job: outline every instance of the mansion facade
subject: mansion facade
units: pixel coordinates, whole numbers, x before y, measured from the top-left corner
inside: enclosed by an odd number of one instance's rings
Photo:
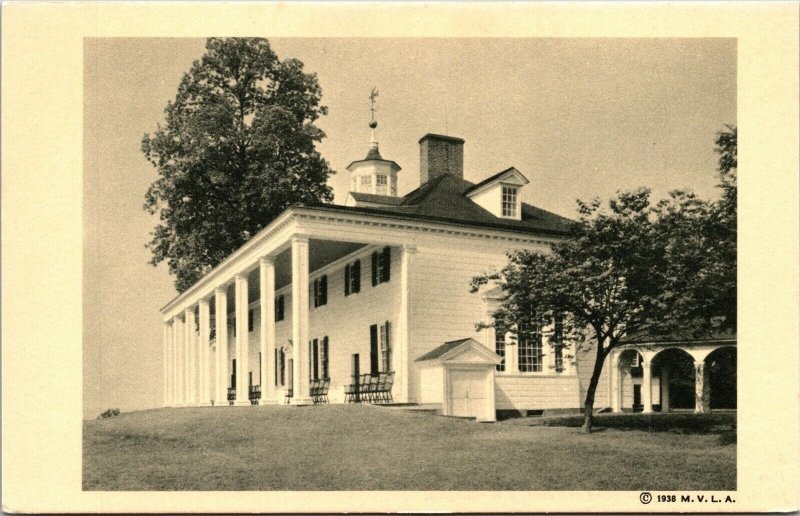
[[[427,133],[420,141],[420,187],[404,196],[397,196],[398,163],[383,159],[373,136],[367,157],[348,166],[352,186],[344,205],[322,204],[290,207],[200,280],[161,309],[164,326],[164,405],[169,407],[285,403],[304,405],[319,401],[315,388],[325,382],[325,399],[335,404],[350,401],[360,375],[390,375],[389,394],[381,399],[395,403],[440,405],[444,413],[492,421],[498,411],[580,410],[591,373],[593,356],[568,348],[555,353],[541,338],[515,343],[490,329],[476,330],[477,323],[489,323],[502,300],[498,289],[476,294],[470,292],[470,280],[478,274],[505,266],[508,252],[520,250],[548,253],[551,245],[567,235],[569,220],[521,201],[528,179],[513,166],[474,184],[463,179],[464,139]],[[609,359],[597,391],[596,406],[617,410],[638,407],[645,411],[670,405],[668,367],[659,367],[655,359],[661,349],[689,349],[696,362],[697,411],[707,410],[709,383],[702,367],[716,349],[735,345],[735,336],[706,341],[701,353],[694,342],[651,343],[646,350],[633,343]],[[629,350],[641,358],[634,365]]]

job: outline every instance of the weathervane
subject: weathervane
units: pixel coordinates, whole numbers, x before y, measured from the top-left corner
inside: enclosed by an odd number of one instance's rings
[[[371,115],[371,120],[369,126],[373,129],[377,127],[377,122],[375,118],[375,114],[376,110],[375,105],[376,98],[379,96],[379,92],[376,87],[373,87],[369,96],[371,104],[371,109],[370,107]]]

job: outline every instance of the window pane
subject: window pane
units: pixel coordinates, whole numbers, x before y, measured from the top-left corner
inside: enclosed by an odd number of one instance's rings
[[[498,328],[495,328],[495,353],[501,357],[502,362],[496,366],[496,371],[505,371],[506,356],[505,341],[505,332]]]
[[[514,187],[502,186],[502,217],[516,217],[517,209],[517,188]]]
[[[542,340],[539,331],[521,331],[518,336],[518,359],[520,372],[542,372]]]

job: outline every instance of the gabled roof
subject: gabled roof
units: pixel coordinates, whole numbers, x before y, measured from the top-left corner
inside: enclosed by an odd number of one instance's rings
[[[469,196],[471,194],[491,184],[502,180],[508,177],[516,177],[523,184],[528,184],[529,180],[514,167],[509,168],[491,176],[476,184],[467,189],[464,194]]]
[[[428,182],[401,198],[399,203],[378,207],[346,207],[347,210],[376,210],[421,219],[429,219],[433,221],[454,222],[471,225],[528,232],[539,232],[563,235],[569,231],[570,220],[548,211],[523,203],[521,213],[521,221],[497,217],[468,198],[465,193],[474,186],[471,182],[449,174],[444,174]]]
[[[435,361],[447,363],[497,364],[501,363],[501,358],[495,353],[484,346],[479,342],[472,338],[466,338],[446,342],[417,358],[414,362]]]

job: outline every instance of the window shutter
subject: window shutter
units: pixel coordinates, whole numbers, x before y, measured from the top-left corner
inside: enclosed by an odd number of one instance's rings
[[[319,279],[315,279],[313,283],[313,306],[316,307],[319,305]]]
[[[250,309],[252,310],[248,310],[248,332],[252,332],[254,328],[254,310]]]
[[[327,304],[327,275],[323,275],[320,279],[320,306]]]
[[[313,339],[312,353],[313,363],[313,379],[318,381],[319,377],[319,346],[318,339]]]
[[[381,258],[383,263],[382,262],[381,273],[382,273],[381,282],[388,282],[390,279],[390,247],[386,246],[383,250]]]
[[[313,367],[312,360],[312,349],[313,349],[312,345],[312,341],[309,341],[308,354],[308,364],[309,370],[308,368],[309,374],[309,378],[311,378],[312,368]]]
[[[348,263],[345,268],[345,273],[344,288],[345,296],[349,296],[350,292],[351,267]]]
[[[350,273],[354,276],[353,289],[352,289],[354,293],[360,292],[360,281],[361,277],[360,266],[360,260],[356,260]]]
[[[386,371],[387,373],[392,371],[392,346],[390,328],[390,322],[386,320],[385,325],[386,344],[387,354],[387,358]]]
[[[278,350],[276,347],[274,350],[274,385],[277,386],[278,384]]]
[[[322,343],[322,369],[323,379],[329,379],[329,343],[328,336],[324,336]]]
[[[373,376],[379,372],[379,361],[378,338],[378,329],[377,325],[370,325],[370,371]]]
[[[376,286],[378,283],[378,266],[379,256],[377,252],[372,252],[372,286]]]

